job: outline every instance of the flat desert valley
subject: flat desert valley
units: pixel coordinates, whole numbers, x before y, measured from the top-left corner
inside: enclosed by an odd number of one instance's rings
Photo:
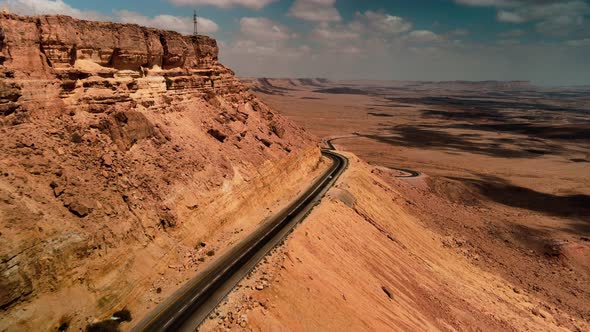
[[[537,87],[524,82],[402,82],[302,80],[292,79],[251,79],[245,80],[265,102],[325,141],[331,139],[338,150],[351,152],[374,167],[372,171],[409,197],[408,210],[429,228],[443,237],[442,249],[456,252],[484,271],[499,276],[513,284],[515,294],[527,293],[541,298],[544,304],[541,309],[532,309],[533,315],[548,316],[544,312],[569,312],[582,321],[590,319],[590,165],[590,87],[562,88]],[[419,177],[405,178],[391,168],[411,169],[422,173]]]

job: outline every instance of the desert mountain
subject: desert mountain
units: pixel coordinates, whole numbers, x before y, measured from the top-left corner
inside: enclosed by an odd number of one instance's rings
[[[183,281],[182,271],[203,264],[203,260],[241,236],[271,212],[265,209],[306,183],[303,179],[317,168],[320,154],[314,139],[262,103],[235,78],[233,72],[218,62],[218,48],[215,40],[205,36],[190,36],[132,25],[83,21],[64,16],[24,17],[3,13],[0,17],[0,171],[0,274],[0,306],[4,312],[0,328],[51,328],[73,314],[78,320],[70,324],[85,326],[87,317],[105,315],[133,301],[141,303],[150,299],[131,300],[150,289],[164,289],[162,295],[175,289],[164,285]]]

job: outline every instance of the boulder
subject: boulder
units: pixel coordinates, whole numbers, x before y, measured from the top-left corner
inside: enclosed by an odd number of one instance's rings
[[[274,121],[272,123],[271,121],[270,128],[271,132],[273,132],[277,137],[282,138],[284,137],[286,132],[284,128],[278,123]]]
[[[223,133],[219,130],[215,129],[210,129],[206,132],[210,135],[217,140],[222,143],[226,140],[227,136],[227,135]]]
[[[83,218],[87,216],[91,213],[92,209],[91,204],[89,204],[86,200],[82,199],[76,199],[66,204],[68,209],[70,212],[78,217]]]
[[[14,258],[12,260],[0,265],[0,274],[3,276],[0,279],[0,309],[3,309],[9,306],[17,300],[22,297],[29,294],[33,291],[31,280],[20,270],[19,265],[12,265],[11,262],[15,262],[19,260]]]

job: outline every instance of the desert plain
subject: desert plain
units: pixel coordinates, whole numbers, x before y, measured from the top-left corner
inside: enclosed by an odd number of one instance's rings
[[[361,203],[363,195],[350,188],[361,187],[354,175],[344,175],[343,185],[356,199],[354,210],[390,240],[403,245],[398,254],[374,241],[377,236],[350,229],[344,213],[338,206],[329,211],[322,205],[293,236],[280,260],[279,276],[290,268],[285,262],[309,264],[291,256],[305,250],[321,272],[310,270],[279,285],[278,298],[308,291],[318,297],[300,306],[285,303],[262,311],[275,318],[273,326],[264,315],[257,326],[262,330],[279,327],[306,330],[315,328],[429,330],[557,330],[584,330],[588,328],[590,293],[590,87],[538,87],[525,82],[413,82],[331,81],[319,79],[243,79],[263,101],[326,142],[330,140],[339,151],[357,155],[364,171],[381,180],[403,199],[395,214],[383,195],[372,196]],[[362,299],[321,286],[327,283],[314,281],[333,259],[341,261],[334,278],[361,293],[372,287],[379,301],[362,303]],[[316,241],[338,243],[336,239],[322,241],[324,236],[338,236],[339,232],[354,234],[356,241],[349,240],[350,247],[324,248],[312,244],[312,232],[318,233]],[[374,275],[395,274],[396,286],[379,285],[369,286]],[[353,303],[347,311],[334,304],[322,303],[328,294]],[[421,263],[434,270],[460,265],[451,277],[439,271],[415,273]],[[388,303],[388,295],[396,302],[405,295],[411,298],[409,307]],[[419,177],[407,177],[392,168],[412,169],[420,173]],[[438,243],[429,248],[415,246],[431,240]],[[415,220],[408,230],[401,221],[407,218]],[[433,250],[442,255],[433,262],[428,260]],[[300,317],[296,323],[286,319],[289,315]],[[399,270],[383,272],[394,266],[405,266]],[[477,279],[476,286],[462,278]],[[423,318],[403,320],[404,315]],[[343,251],[351,255],[350,259],[342,258]],[[402,252],[414,254],[404,259]],[[318,324],[308,323],[315,316]],[[364,188],[365,194],[377,190]],[[313,285],[305,289],[300,283]]]

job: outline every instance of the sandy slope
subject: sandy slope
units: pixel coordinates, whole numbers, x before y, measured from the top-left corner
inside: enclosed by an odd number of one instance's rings
[[[471,265],[514,284],[516,294],[530,294],[542,301],[540,309],[551,312],[558,324],[576,330],[576,322],[590,322],[590,243],[589,235],[590,195],[588,128],[590,111],[587,87],[554,88],[514,85],[502,82],[322,82],[323,87],[301,84],[287,91],[272,86],[287,87],[284,80],[268,80],[260,93],[266,101],[319,136],[339,136],[361,133],[354,138],[341,139],[335,142],[339,148],[354,153],[371,164],[416,169],[426,175],[420,180],[403,182],[391,180],[391,173],[378,168],[374,172],[412,203],[406,206],[406,210],[428,229],[442,236],[444,248],[463,256]]]
[[[311,331],[326,330],[360,331],[417,330],[551,331],[590,327],[587,323],[574,320],[558,309],[547,308],[541,300],[532,294],[520,290],[504,279],[486,272],[470,263],[460,254],[446,244],[446,239],[429,230],[426,225],[408,212],[411,202],[372,172],[372,168],[351,155],[351,166],[321,205],[317,207],[286,243],[242,285],[204,326],[202,330],[221,330],[226,327],[258,331],[281,330]],[[553,315],[559,315],[562,322],[568,317],[567,324],[558,324]]]

